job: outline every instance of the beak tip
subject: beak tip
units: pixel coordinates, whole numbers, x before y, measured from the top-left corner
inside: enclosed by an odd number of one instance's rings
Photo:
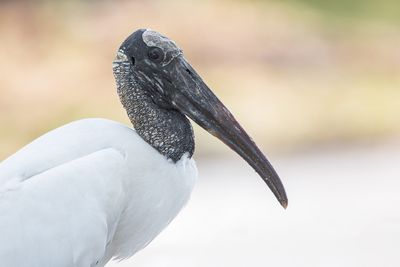
[[[284,199],[279,199],[279,201],[281,205],[284,209],[287,209],[288,205],[288,199],[286,198]]]

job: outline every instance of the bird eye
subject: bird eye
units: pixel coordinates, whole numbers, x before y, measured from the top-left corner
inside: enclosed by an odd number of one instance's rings
[[[163,58],[163,51],[161,49],[157,47],[152,47],[154,48],[150,48],[150,50],[148,52],[148,58],[155,62],[160,62]]]

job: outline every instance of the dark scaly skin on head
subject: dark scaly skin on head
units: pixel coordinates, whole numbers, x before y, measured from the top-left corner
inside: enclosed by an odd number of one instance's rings
[[[154,102],[152,97],[148,95],[148,90],[141,88],[135,80],[139,78],[134,76],[131,70],[131,64],[128,62],[118,62],[114,64],[114,74],[116,81],[118,94],[121,102],[125,109],[130,120],[138,134],[148,143],[163,155],[176,162],[187,152],[191,158],[194,152],[194,135],[192,127],[188,119],[181,113],[174,109],[162,108]]]
[[[266,157],[229,111],[211,90],[184,57],[181,49],[170,39],[152,30],[140,29],[131,34],[122,44],[113,63],[114,74],[117,82],[118,93],[132,123],[140,136],[163,155],[176,162],[186,153],[191,157],[194,151],[194,139],[192,127],[185,115],[223,142],[235,151],[254,168],[275,195],[282,206],[286,208],[288,202],[284,187],[278,175]]]

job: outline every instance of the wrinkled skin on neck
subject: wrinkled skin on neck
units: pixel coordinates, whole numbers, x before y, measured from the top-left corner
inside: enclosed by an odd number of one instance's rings
[[[188,153],[191,158],[194,152],[194,136],[192,127],[188,119],[180,112],[167,106],[164,107],[158,103],[147,93],[155,90],[152,88],[141,88],[140,83],[136,80],[142,78],[136,76],[131,70],[131,65],[129,61],[114,61],[113,70],[117,85],[117,91],[121,102],[126,111],[129,118],[134,128],[143,139],[163,155],[175,162],[179,160],[183,154]]]

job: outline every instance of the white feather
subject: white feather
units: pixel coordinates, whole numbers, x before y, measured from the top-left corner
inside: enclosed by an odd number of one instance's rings
[[[4,161],[0,165],[0,266],[15,267],[78,267],[103,266],[113,257],[120,259],[129,257],[144,247],[166,227],[188,200],[197,176],[197,171],[194,161],[185,155],[176,163],[168,160],[140,138],[133,129],[112,121],[101,119],[88,119],[74,122],[45,134]]]

